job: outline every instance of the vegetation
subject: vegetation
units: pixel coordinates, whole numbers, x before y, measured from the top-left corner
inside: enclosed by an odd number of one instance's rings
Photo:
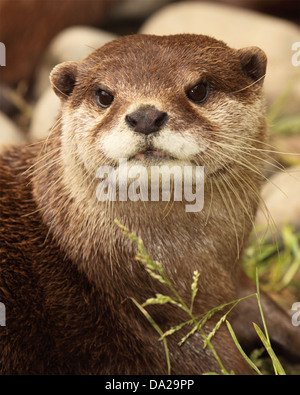
[[[256,268],[256,263],[263,262],[264,274],[267,273],[273,274],[273,265],[271,265],[271,257],[278,252],[268,244],[259,247],[255,244],[249,247],[246,255],[245,266],[249,272],[255,271],[255,278],[257,289],[255,294],[218,306],[204,314],[200,316],[195,316],[193,312],[193,304],[198,290],[197,286],[199,278],[199,273],[195,270],[191,283],[191,300],[189,306],[186,304],[172,284],[165,272],[163,266],[160,262],[154,261],[149,255],[142,241],[135,233],[131,233],[123,225],[116,221],[123,231],[133,242],[137,243],[137,253],[136,258],[140,261],[151,276],[169,287],[172,296],[157,294],[154,297],[147,300],[141,305],[134,298],[133,301],[137,307],[145,316],[159,334],[159,341],[163,341],[166,357],[166,361],[169,375],[172,373],[172,364],[168,348],[168,337],[189,325],[190,329],[179,342],[179,346],[183,344],[188,337],[199,331],[204,341],[204,347],[210,348],[220,367],[220,371],[225,375],[233,375],[234,371],[227,371],[213,346],[211,340],[216,332],[222,324],[226,323],[228,329],[237,347],[249,365],[260,375],[266,374],[285,375],[286,373],[272,348],[269,338],[260,301],[259,272]],[[269,361],[263,364],[259,358],[262,351],[258,350],[249,358],[242,349],[227,318],[228,315],[240,301],[249,297],[256,297],[259,306],[263,324],[263,330],[254,324],[255,329],[262,342],[263,350],[269,355]],[[154,304],[165,304],[170,303],[185,311],[189,319],[163,332],[144,307]],[[276,285],[285,286],[291,284],[293,278],[291,275],[295,271],[295,267],[299,267],[299,255],[300,251],[299,242],[295,235],[291,233],[290,229],[286,227],[284,242],[287,247],[288,252],[283,256],[285,257],[284,264],[288,266],[289,277],[284,275],[277,277]],[[214,314],[220,310],[224,311],[224,313],[210,334],[206,336],[203,330],[204,325]],[[273,369],[265,370],[268,363]],[[270,263],[269,271],[266,270],[267,265],[266,261]],[[205,374],[218,374],[215,372],[208,372]],[[281,263],[281,269],[283,270],[283,263]],[[287,277],[289,281],[286,285]]]

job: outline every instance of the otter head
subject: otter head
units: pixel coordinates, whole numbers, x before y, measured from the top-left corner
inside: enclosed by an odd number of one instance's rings
[[[40,203],[44,217],[63,247],[93,281],[101,275],[99,254],[105,256],[119,276],[119,281],[129,282],[121,270],[129,270],[132,287],[138,284],[132,280],[136,248],[113,224],[114,217],[142,238],[150,254],[168,267],[170,276],[177,277],[190,289],[191,270],[198,268],[203,280],[215,272],[219,275],[211,294],[221,296],[218,286],[231,282],[229,273],[233,270],[252,227],[253,219],[259,199],[259,186],[262,175],[262,146],[265,129],[264,103],[262,88],[266,67],[266,55],[259,49],[254,47],[237,50],[229,48],[225,43],[203,35],[183,35],[165,36],[135,35],[120,38],[105,45],[80,62],[69,62],[56,66],[51,74],[51,83],[62,104],[61,116],[53,135],[53,164],[39,184],[50,185],[46,193],[38,192],[35,196],[46,196]],[[99,202],[97,194],[99,182],[98,168],[112,168],[123,181],[134,166],[146,170],[145,181],[154,168],[160,168],[162,177],[172,167],[197,170],[204,167],[205,179],[204,206],[187,213],[186,207],[192,200],[175,199],[175,192],[170,197],[171,204],[149,198],[148,203],[130,199],[117,199],[111,204]],[[127,160],[128,174],[123,174],[120,159]],[[191,185],[197,190],[197,181]],[[159,181],[156,185],[164,192]],[[173,177],[180,179],[180,172]]]
[[[261,93],[266,67],[266,57],[263,51],[255,47],[238,50],[232,49],[222,42],[203,35],[182,35],[166,36],[135,35],[120,38],[105,45],[80,62],[69,62],[56,66],[51,74],[52,87],[62,102],[62,148],[64,152],[65,168],[70,169],[69,176],[74,177],[80,172],[81,186],[83,173],[90,184],[99,167],[105,165],[117,167],[122,157],[130,164],[155,165],[204,166],[206,175],[213,177],[233,169],[238,175],[237,167],[248,169],[258,155],[253,153],[261,141],[265,126],[263,97]]]

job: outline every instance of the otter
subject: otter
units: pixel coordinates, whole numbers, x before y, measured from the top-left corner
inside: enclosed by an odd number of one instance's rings
[[[61,101],[61,111],[47,138],[43,141],[10,149],[2,155],[0,162],[1,189],[0,302],[5,305],[6,325],[0,328],[1,374],[166,374],[167,368],[164,347],[155,329],[132,301],[142,304],[156,294],[170,295],[170,288],[149,274],[142,262],[136,259],[136,246],[115,223],[115,219],[139,236],[153,259],[162,263],[166,274],[185,302],[190,303],[191,286],[194,270],[199,272],[198,291],[193,304],[193,312],[197,317],[218,306],[255,292],[255,285],[241,270],[241,258],[250,233],[260,199],[259,190],[264,178],[264,145],[266,137],[265,107],[262,87],[266,69],[266,55],[258,48],[231,49],[224,42],[205,36],[184,34],[171,36],[134,35],[122,37],[105,45],[80,62],[67,62],[56,66],[50,76],[52,87]],[[141,166],[147,171],[154,166],[203,167],[205,172],[203,209],[198,211],[186,211],[186,201],[177,199],[171,194],[171,201],[100,200],[96,192],[99,185],[97,170],[103,166],[114,169],[120,179],[126,178],[119,165],[120,158],[127,161],[128,167]],[[209,372],[221,372],[219,364],[209,347],[203,348],[203,339],[198,332],[188,337],[182,346],[177,345],[183,335],[177,332],[168,338],[172,374],[199,374]],[[297,359],[300,355],[300,331],[291,325],[290,320],[266,295],[262,295],[271,342]],[[237,374],[250,374],[254,373],[237,349],[226,327],[222,324],[211,341],[225,368]],[[261,324],[256,299],[248,298],[238,305],[230,319],[242,345],[252,347],[257,339],[250,321]],[[186,312],[168,303],[145,308],[163,332],[188,319]],[[203,329],[207,337],[219,320],[222,311],[207,321]]]

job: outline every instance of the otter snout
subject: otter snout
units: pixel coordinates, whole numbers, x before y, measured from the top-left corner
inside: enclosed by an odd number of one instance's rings
[[[139,108],[139,109],[128,115],[126,115],[125,120],[128,126],[133,130],[138,133],[146,135],[160,131],[165,124],[167,123],[168,119],[168,114],[157,109],[153,106],[144,106]]]

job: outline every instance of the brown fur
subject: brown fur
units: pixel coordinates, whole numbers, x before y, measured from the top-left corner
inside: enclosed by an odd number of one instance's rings
[[[212,308],[235,299],[240,293],[254,287],[245,279],[240,291],[239,284],[243,279],[238,266],[252,225],[258,202],[258,189],[262,181],[263,155],[259,149],[266,133],[261,88],[266,63],[264,54],[258,49],[234,51],[221,42],[204,36],[179,35],[173,37],[137,36],[125,37],[106,45],[78,64],[72,62],[55,67],[51,77],[53,88],[62,100],[62,113],[47,140],[36,145],[13,149],[2,156],[0,168],[1,186],[0,302],[6,305],[7,325],[0,328],[0,351],[3,373],[144,374],[165,374],[167,368],[163,346],[155,330],[132,302],[131,297],[141,303],[158,293],[169,294],[167,287],[151,277],[135,256],[136,247],[113,222],[115,218],[141,236],[150,254],[164,264],[165,271],[184,300],[189,304],[193,271],[197,269],[200,273],[198,294],[194,304],[194,315],[203,314]],[[118,202],[107,204],[97,201],[95,171],[101,164],[116,164],[111,155],[116,147],[100,144],[121,124],[120,145],[126,132],[122,119],[132,104],[148,99],[167,107],[170,118],[167,126],[172,130],[174,142],[192,131],[198,145],[207,140],[210,149],[195,155],[194,162],[208,167],[205,204],[201,213],[186,213],[182,202]],[[208,349],[204,350],[201,335],[192,335],[181,348],[177,344],[183,334],[175,334],[168,339],[173,374],[198,374],[219,369],[216,359]],[[213,344],[226,368],[240,374],[252,372],[236,348],[223,325],[213,339]],[[164,331],[188,319],[185,313],[170,304],[149,307],[149,313]],[[185,90],[197,82],[200,76],[210,82],[211,90],[209,98],[202,106],[187,101]],[[94,90],[103,85],[114,90],[115,99],[111,107],[105,110],[96,105]],[[234,141],[238,135],[245,146],[255,149],[255,156],[248,156],[248,162],[243,162]],[[206,335],[210,332],[219,318],[219,313],[205,324]],[[300,342],[294,327],[286,325],[285,330],[295,342]],[[227,145],[224,132],[232,124],[232,138]],[[146,141],[139,137],[136,154],[144,149]],[[246,329],[236,317],[242,338]],[[229,96],[233,107],[223,109]],[[250,127],[242,132],[253,138],[245,140],[240,129]],[[179,157],[182,151],[173,148]],[[282,313],[277,317],[287,319]],[[255,307],[250,307],[256,316]]]

